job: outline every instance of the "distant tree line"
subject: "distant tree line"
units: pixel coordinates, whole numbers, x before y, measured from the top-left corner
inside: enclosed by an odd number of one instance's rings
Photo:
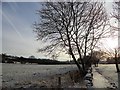
[[[111,57],[107,58],[107,62],[106,60],[107,64],[115,64],[115,58],[114,57]],[[118,59],[118,64],[120,64],[120,57],[116,58]]]
[[[34,57],[35,58],[30,58],[31,56],[29,58],[21,57],[13,56],[5,54],[0,54],[0,63],[19,63],[24,64],[28,63],[33,64],[31,63],[42,64],[50,65],[53,64],[74,64],[76,63],[72,60],[68,61],[60,61],[49,59],[37,59]],[[101,61],[101,59],[97,57],[93,56],[94,57],[90,57],[89,55],[85,57],[87,58],[85,61],[85,62],[89,67],[89,64],[94,64],[96,66],[99,64],[97,63],[104,64],[115,64],[115,62],[114,57],[108,57],[106,61]],[[118,59],[118,64],[120,64],[120,57],[116,58]],[[81,64],[81,60],[80,62],[79,57],[77,61],[80,63],[78,64]],[[90,59],[89,62],[87,61],[88,57]]]
[[[5,63],[19,63],[24,64],[29,63],[33,64],[31,63],[42,64],[50,65],[53,64],[68,64],[71,62],[67,61],[63,61],[65,62],[61,61],[54,60],[48,59],[42,59],[30,58],[20,57],[3,54],[0,54],[1,59],[0,62]]]

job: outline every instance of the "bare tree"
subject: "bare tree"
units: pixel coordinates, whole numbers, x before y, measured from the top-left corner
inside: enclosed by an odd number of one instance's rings
[[[113,30],[119,31],[118,32],[118,36],[117,34],[118,38],[118,48],[116,49],[115,49],[114,53],[115,63],[117,72],[120,72],[120,70],[118,66],[118,55],[120,52],[119,51],[119,46],[120,48],[119,44],[120,40],[119,42],[120,29],[120,26],[119,28],[120,24],[120,0],[119,0],[116,2],[115,0],[114,5],[114,9],[113,7],[114,11],[112,15],[113,17],[117,19],[118,25],[117,27],[111,26]]]
[[[92,56],[92,63],[96,66],[94,67],[98,67],[98,65],[99,61],[103,59],[104,58],[106,53],[104,51],[100,50],[99,51],[97,50],[95,51],[93,51]]]
[[[111,48],[107,49],[105,47],[105,52],[107,56],[107,57],[111,57],[113,60],[115,64],[117,72],[120,72],[120,68],[119,67],[118,62],[120,55],[119,57],[120,53],[120,48],[113,48],[115,49]]]
[[[120,0],[119,0],[116,2],[115,0],[114,4],[114,8],[113,6],[114,11],[112,15],[112,16],[118,20],[120,20]]]
[[[51,56],[52,60],[56,60],[58,56],[54,55]]]
[[[112,18],[116,19],[115,22],[116,23],[118,23],[118,25],[117,26],[110,24],[112,30],[115,31],[119,31],[120,29],[119,25],[120,27],[119,23],[120,24],[120,0],[116,0],[118,1],[114,0],[113,5],[113,11],[111,15],[110,20]]]
[[[118,64],[118,51],[119,50],[115,49],[115,57],[114,55],[115,59],[115,63],[117,72],[120,72],[120,70]]]
[[[105,27],[107,24],[107,15],[104,6],[104,4],[100,2],[47,2],[43,4],[43,8],[40,10],[38,10],[38,13],[40,16],[41,21],[37,23],[37,21],[34,25],[35,27],[35,31],[37,35],[37,39],[40,40],[42,40],[49,43],[50,44],[45,47],[38,50],[41,51],[45,51],[50,53],[61,48],[61,51],[71,55],[79,70],[85,72],[85,64],[84,59],[88,53],[92,53],[92,52],[95,47],[97,43],[107,32],[105,28]],[[77,61],[77,57],[78,55],[80,59],[82,64],[82,68]]]

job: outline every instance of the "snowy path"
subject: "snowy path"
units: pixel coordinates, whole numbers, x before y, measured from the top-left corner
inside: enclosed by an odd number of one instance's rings
[[[93,88],[104,88],[111,87],[111,86],[106,78],[105,80],[105,77],[104,77],[95,70],[95,68],[93,68]]]

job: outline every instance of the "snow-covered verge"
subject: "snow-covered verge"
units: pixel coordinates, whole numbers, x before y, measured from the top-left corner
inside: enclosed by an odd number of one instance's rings
[[[106,64],[108,65],[104,64],[100,64],[99,67],[95,67],[96,71],[100,74],[106,79],[108,80],[108,84],[109,83],[114,87],[118,87],[116,88],[120,87],[119,84],[120,86],[120,75],[116,72],[116,68],[114,64]],[[119,66],[120,66],[120,65],[119,64]]]
[[[74,78],[72,81],[71,75],[75,74],[77,70],[78,70],[76,65],[34,65],[30,64],[32,65],[20,64],[3,64],[2,67],[2,87],[5,88],[28,88],[32,86],[33,87],[45,87],[49,88],[50,87],[54,87],[58,86],[58,77],[61,77],[61,86],[64,87],[71,87],[73,86],[78,87],[76,86],[81,86],[80,84],[76,83],[75,84]],[[75,75],[74,77],[76,77]]]

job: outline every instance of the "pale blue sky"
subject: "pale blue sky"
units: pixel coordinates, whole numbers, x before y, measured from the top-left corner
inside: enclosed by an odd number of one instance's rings
[[[6,53],[12,55],[22,56],[29,57],[30,55],[34,55],[36,57],[45,58],[45,56],[41,53],[37,53],[37,49],[44,45],[42,43],[41,41],[37,42],[35,36],[36,36],[34,32],[33,34],[33,29],[32,24],[36,21],[38,20],[38,16],[35,11],[41,9],[41,2],[37,3],[38,2],[2,2],[2,37],[1,36],[0,38],[2,38],[2,49],[2,53]],[[69,56],[64,56],[64,53],[60,59],[63,60],[67,60],[67,57]],[[111,9],[111,3],[108,3],[107,5],[108,9]]]
[[[25,56],[27,57],[31,55],[35,55],[37,57],[43,57],[43,55],[36,53],[38,48],[40,47],[41,43],[36,41],[35,34],[33,32],[33,26],[32,26],[35,21],[38,20],[38,15],[36,15],[36,10],[40,9],[41,7],[40,3],[26,2],[11,2],[13,3],[7,2],[3,2],[2,5],[2,47],[2,52],[4,53],[13,54],[11,55],[16,55],[21,56],[19,55]]]
[[[39,20],[39,15],[38,15],[36,10],[37,10],[41,9],[42,5],[41,7],[42,2],[36,3],[38,2],[3,2],[2,5],[2,53],[6,53],[12,55],[28,57],[31,55],[33,55],[38,58],[49,58],[49,56],[46,57],[46,55],[42,53],[37,53],[37,50],[43,46],[45,45],[40,41],[36,41],[36,35],[33,31],[33,24],[34,22]],[[58,59],[63,60],[67,60],[68,58],[68,56],[61,54],[62,57]]]

